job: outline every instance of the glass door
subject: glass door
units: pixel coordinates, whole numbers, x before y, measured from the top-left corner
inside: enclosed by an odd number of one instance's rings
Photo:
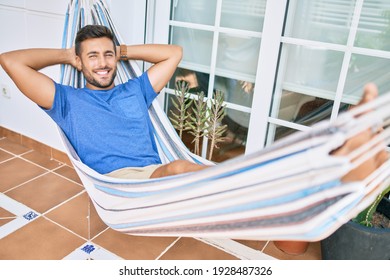
[[[171,7],[170,20],[170,43],[182,46],[184,51],[183,58],[167,89],[166,110],[168,114],[173,110],[174,94],[177,81],[186,81],[189,86],[189,92],[192,98],[196,98],[203,92],[206,100],[213,100],[216,92],[222,92],[226,107],[226,113],[221,122],[226,128],[223,134],[223,141],[218,144],[219,148],[214,151],[212,160],[221,161],[236,156],[245,152],[250,117],[252,109],[253,97],[255,93],[256,77],[265,11],[266,1],[252,0],[239,1],[231,0],[175,0],[170,3]],[[202,156],[206,156],[210,142],[205,137],[201,144]],[[184,134],[183,139],[190,148],[193,136]]]
[[[162,6],[158,9],[155,18],[160,19],[160,24],[155,24],[155,29],[163,25],[166,32],[165,42],[182,45],[184,52],[183,59],[166,91],[165,106],[168,115],[174,106],[175,86],[177,80],[186,80],[190,86],[191,97],[195,99],[203,91],[206,99],[213,100],[216,92],[223,92],[226,104],[226,115],[220,123],[228,128],[223,141],[212,160],[220,161],[245,153],[250,153],[261,149],[279,139],[297,131],[309,130],[310,126],[320,121],[332,120],[360,99],[364,83],[373,82],[377,84],[382,95],[390,90],[389,76],[390,72],[390,2],[385,0],[252,0],[241,1],[227,0],[163,0],[155,2]],[[203,138],[202,156],[206,156],[209,142]],[[192,135],[186,135],[183,140],[191,147]],[[162,9],[170,8],[162,17]],[[154,32],[155,36],[162,32]]]
[[[310,125],[323,120],[332,120],[342,111],[357,103],[361,96],[364,85],[369,82],[373,82],[377,84],[382,94],[390,90],[390,43],[390,1],[358,0],[339,0],[335,1],[315,0],[290,0],[287,7],[285,28],[281,40],[281,48],[276,79],[276,86],[273,93],[272,102],[266,141],[269,144],[296,131],[308,129]]]

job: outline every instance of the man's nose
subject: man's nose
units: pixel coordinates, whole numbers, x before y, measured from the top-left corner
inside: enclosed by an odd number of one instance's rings
[[[107,60],[105,56],[103,55],[101,56],[99,56],[98,63],[98,67],[101,68],[105,68],[107,65]]]

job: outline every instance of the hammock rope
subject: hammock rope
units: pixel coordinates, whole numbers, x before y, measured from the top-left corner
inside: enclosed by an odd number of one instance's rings
[[[343,114],[333,123],[321,122],[308,131],[289,136],[258,152],[232,159],[198,172],[148,180],[132,180],[107,177],[96,172],[81,162],[66,136],[59,127],[59,132],[67,152],[100,217],[109,227],[127,234],[158,236],[177,236],[265,240],[302,240],[315,241],[327,237],[343,224],[367,207],[390,182],[389,160],[361,182],[342,183],[339,178],[389,144],[390,132],[388,128],[390,95],[385,95],[372,102]],[[70,0],[65,20],[63,43],[64,48],[72,47],[77,30],[87,24],[99,24],[107,26],[114,32],[116,45],[123,43],[103,0]],[[185,159],[202,164],[214,164],[190,152],[184,145],[156,100],[149,111],[160,156],[164,163],[179,159]],[[329,154],[359,132],[378,127],[386,127],[366,144],[344,157],[336,157]],[[115,84],[122,83],[141,73],[135,61],[119,61]],[[84,87],[83,75],[67,64],[62,67],[61,83],[77,87]]]

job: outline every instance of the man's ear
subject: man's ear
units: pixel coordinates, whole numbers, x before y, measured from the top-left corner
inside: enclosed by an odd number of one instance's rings
[[[82,71],[82,65],[80,57],[76,55],[76,67],[78,71]]]

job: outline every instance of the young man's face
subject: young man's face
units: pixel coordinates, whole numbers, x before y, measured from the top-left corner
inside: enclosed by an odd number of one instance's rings
[[[78,67],[83,73],[87,82],[86,87],[90,89],[99,90],[106,90],[114,87],[114,80],[116,76],[116,65],[117,61],[113,42],[108,38],[105,37],[101,38],[94,38],[85,40],[81,44],[80,54],[77,58]]]

